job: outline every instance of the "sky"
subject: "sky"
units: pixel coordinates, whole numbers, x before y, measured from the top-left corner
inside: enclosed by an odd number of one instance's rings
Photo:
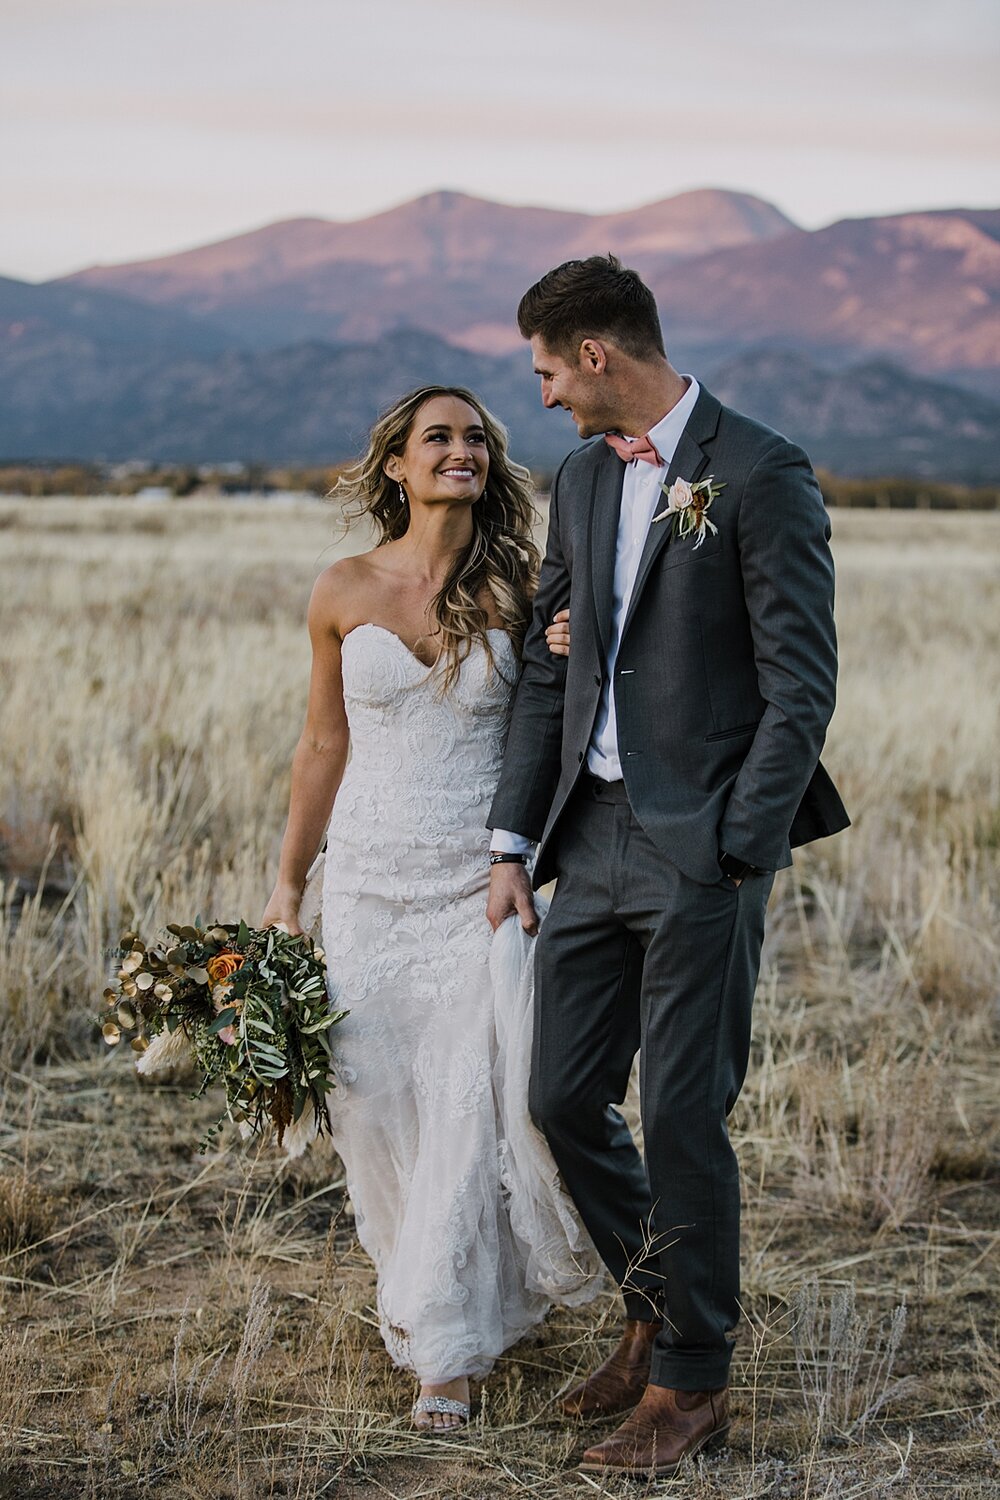
[[[840,218],[946,206],[1000,207],[1000,5],[990,0],[631,0],[237,0],[4,0],[0,25],[0,274],[38,281],[92,264],[140,259],[198,245],[292,216],[355,219],[441,187],[507,202],[602,212],[625,209],[701,186],[736,189],[768,199],[809,229]]]

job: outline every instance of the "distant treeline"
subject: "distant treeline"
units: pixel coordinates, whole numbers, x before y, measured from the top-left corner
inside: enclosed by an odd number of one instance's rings
[[[140,495],[144,492],[162,492],[174,498],[252,493],[263,494],[293,491],[321,496],[328,494],[346,465],[295,468],[229,463],[217,466],[151,465],[137,462],[117,465],[24,463],[0,465],[0,493],[42,497],[56,495]],[[1000,510],[1000,485],[971,487],[910,478],[847,479],[820,469],[818,476],[828,506],[868,509]],[[551,473],[538,472],[533,476],[542,495],[551,483]]]
[[[1000,485],[971,487],[910,478],[883,478],[861,479],[840,477],[820,469],[817,474],[827,506],[868,509],[1000,510]]]
[[[342,465],[303,468],[269,467],[264,465],[228,463],[217,465],[157,465],[138,462],[108,465],[80,463],[45,464],[37,463],[0,464],[0,492],[30,496],[78,495],[83,496],[113,495],[133,496],[152,491],[166,491],[178,500],[196,495],[260,493],[295,491],[326,495],[346,466]]]

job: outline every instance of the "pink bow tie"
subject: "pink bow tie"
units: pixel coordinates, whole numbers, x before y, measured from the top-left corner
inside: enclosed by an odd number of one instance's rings
[[[606,443],[626,462],[636,459],[645,461],[658,466],[663,466],[663,461],[647,434],[632,441],[618,434],[609,432],[604,435]]]

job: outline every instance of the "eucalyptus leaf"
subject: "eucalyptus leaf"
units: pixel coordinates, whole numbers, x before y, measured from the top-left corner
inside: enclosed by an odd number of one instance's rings
[[[248,1054],[251,1058],[272,1064],[287,1069],[288,1060],[282,1051],[269,1044],[255,1041],[247,1048]]]
[[[238,1015],[238,1011],[233,1007],[228,1007],[220,1012],[216,1018],[207,1028],[208,1034],[215,1035],[224,1028],[232,1024]]]

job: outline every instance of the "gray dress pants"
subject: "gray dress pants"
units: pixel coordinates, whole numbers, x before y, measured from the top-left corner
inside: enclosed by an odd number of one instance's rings
[[[536,1003],[529,1108],[547,1137],[561,1174],[603,1259],[624,1292],[627,1316],[664,1323],[653,1347],[651,1382],[683,1390],[712,1390],[726,1385],[739,1312],[739,1177],[726,1123],[745,1078],[765,913],[774,873],[750,875],[738,886],[726,875],[710,886],[685,877],[653,844],[633,814],[622,782],[606,783],[585,775],[561,819],[556,848],[557,886],[536,944]],[[644,1161],[619,1111],[638,1049]]]

